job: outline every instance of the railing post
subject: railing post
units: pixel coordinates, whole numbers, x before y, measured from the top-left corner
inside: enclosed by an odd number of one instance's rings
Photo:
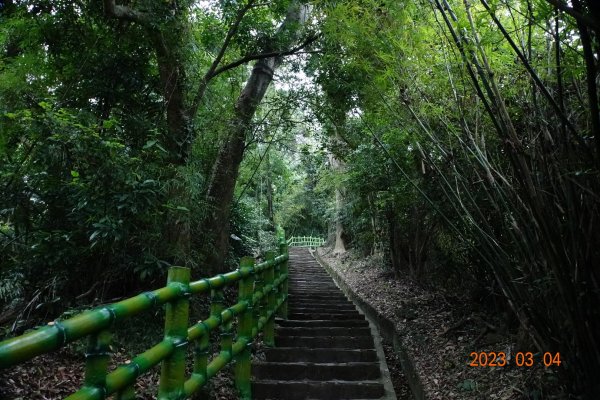
[[[179,287],[185,294],[172,302],[167,304],[166,308],[165,329],[165,338],[174,342],[175,346],[173,353],[166,359],[162,363],[158,395],[158,400],[179,400],[183,395],[183,390],[185,379],[185,362],[187,338],[187,332],[189,320],[189,295],[190,269],[182,267],[170,267],[168,274],[168,279],[167,286]]]
[[[220,331],[220,342],[221,352],[232,354],[232,348],[233,340],[232,325],[233,321],[231,319],[227,322],[221,324]],[[219,290],[221,307],[220,308],[219,315],[225,309],[224,302],[224,298],[223,289]]]
[[[273,266],[273,281],[274,285],[281,275],[281,262],[277,263]],[[279,295],[280,291],[281,293],[280,286],[278,285],[274,287],[274,291],[276,302]],[[279,256],[276,252],[275,257]],[[279,313],[275,314],[279,316]],[[273,318],[275,318],[275,315],[273,315]]]
[[[267,293],[265,293],[266,297],[266,316],[270,312],[274,311],[276,304],[276,289],[274,286],[274,265],[265,270],[265,286],[271,285],[271,290]],[[275,347],[274,338],[274,316],[273,316],[265,321],[264,331],[264,342],[267,347]],[[265,255],[266,260],[273,263],[276,255],[274,251],[267,251]]]
[[[101,392],[102,399],[106,398],[105,389],[106,381],[106,377],[110,360],[110,344],[112,337],[112,333],[108,330],[103,330],[91,336],[90,335],[87,351],[85,356],[86,360],[84,386],[98,388]]]
[[[115,396],[115,400],[136,400],[135,387],[133,384],[118,392]]]
[[[210,341],[210,333],[206,330],[203,335],[197,340],[194,349],[194,361],[193,374],[201,376],[204,378],[204,385],[200,388],[196,398],[207,399],[209,398],[207,369]]]
[[[194,359],[193,374],[195,375],[202,376],[204,384],[197,392],[194,398],[197,399],[209,399],[210,397],[208,375],[207,371],[209,354],[210,340],[210,333],[205,325],[205,330],[201,337],[196,342],[194,346]],[[214,294],[214,290],[211,290],[211,314],[213,311],[213,303],[212,302]],[[201,320],[199,323],[203,324]]]
[[[281,263],[279,270],[281,275],[287,276],[281,285],[281,297],[285,299],[280,308],[278,314],[282,319],[287,319],[288,313],[288,303],[287,299],[288,291],[288,259]],[[282,231],[279,246],[279,251],[281,255],[288,255],[288,245],[284,237]]]
[[[253,327],[256,328],[257,333],[259,332],[259,328],[260,318],[263,316],[264,306],[263,306],[265,298],[264,297],[254,305],[253,314]],[[255,288],[254,292],[256,293],[263,290],[264,286],[264,270],[255,274]]]
[[[248,306],[245,312],[239,317],[238,324],[238,340],[242,339],[247,340],[247,346],[237,355],[234,369],[235,377],[235,383],[241,400],[251,400],[251,350],[253,322],[253,308],[252,299],[254,288],[254,278],[253,269],[255,262],[253,258],[249,257],[243,257],[240,262],[240,270],[245,271],[250,270],[251,272],[247,277],[240,279],[239,286],[238,302],[246,302]]]
[[[210,333],[206,332],[199,340],[195,350],[195,360],[194,373],[204,376],[204,384],[195,398],[208,399],[213,397],[210,396],[211,386],[208,377],[208,370],[207,372],[210,343]],[[221,335],[223,334],[221,322],[222,318],[221,314],[224,309],[224,297],[222,289],[211,289],[210,294],[210,316],[218,319],[220,327]],[[221,337],[221,349],[223,349],[223,342]]]

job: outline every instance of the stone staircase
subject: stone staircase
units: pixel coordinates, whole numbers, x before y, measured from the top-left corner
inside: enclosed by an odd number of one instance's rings
[[[287,400],[306,399],[395,399],[391,385],[384,385],[383,371],[388,371],[380,362],[369,323],[341,291],[326,272],[313,258],[307,249],[290,248],[289,307],[287,320],[277,319],[276,338],[276,347],[265,351],[266,360],[253,363],[253,399],[283,399]]]

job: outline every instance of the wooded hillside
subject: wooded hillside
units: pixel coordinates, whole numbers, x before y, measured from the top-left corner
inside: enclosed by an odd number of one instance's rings
[[[325,236],[338,254],[350,251],[364,256],[379,255],[397,279],[407,279],[484,305],[491,314],[502,315],[507,329],[532,349],[562,353],[563,378],[574,398],[600,399],[600,99],[600,4],[595,0],[421,0],[417,1],[245,0],[196,1],[106,0],[8,0],[0,3],[0,325],[3,335],[13,336],[44,320],[120,298],[163,283],[169,265],[189,265],[195,278],[231,270],[242,255],[258,255],[275,245],[275,227],[280,224],[288,235]]]

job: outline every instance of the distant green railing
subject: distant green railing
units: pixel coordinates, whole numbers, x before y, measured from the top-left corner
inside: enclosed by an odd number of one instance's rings
[[[289,247],[318,247],[324,245],[325,240],[321,238],[309,236],[292,236],[287,242]]]
[[[266,261],[255,265],[254,258],[242,257],[238,270],[190,283],[190,269],[181,267],[173,267],[169,270],[167,286],[109,305],[85,312],[64,321],[56,321],[27,334],[0,342],[0,368],[10,367],[88,336],[89,342],[86,354],[84,386],[79,390],[65,400],[103,400],[114,394],[116,400],[132,400],[136,398],[134,384],[137,378],[162,361],[158,392],[159,400],[177,400],[187,398],[200,389],[228,363],[235,361],[235,384],[242,399],[251,399],[251,362],[250,345],[261,330],[265,345],[274,347],[274,316],[287,317],[288,268],[288,246],[281,229],[278,233],[279,252],[266,252]],[[166,303],[164,338],[161,342],[109,373],[111,327],[123,320]],[[211,306],[210,317],[189,327],[189,296],[205,293],[211,290]],[[239,281],[238,302],[227,309],[223,304],[223,289]],[[209,333],[220,327],[220,352],[209,361]],[[193,371],[186,381],[185,370],[186,348],[192,342],[195,346]],[[238,318],[237,333],[234,339],[232,324],[234,317]]]

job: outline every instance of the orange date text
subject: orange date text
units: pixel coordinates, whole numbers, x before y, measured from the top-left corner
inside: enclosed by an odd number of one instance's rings
[[[469,361],[468,365],[472,367],[504,367],[510,364],[520,367],[531,367],[540,362],[546,367],[557,366],[561,365],[560,353],[544,352],[541,356],[532,352],[517,352],[512,359],[507,356],[505,352],[495,352],[471,352],[469,356]]]

